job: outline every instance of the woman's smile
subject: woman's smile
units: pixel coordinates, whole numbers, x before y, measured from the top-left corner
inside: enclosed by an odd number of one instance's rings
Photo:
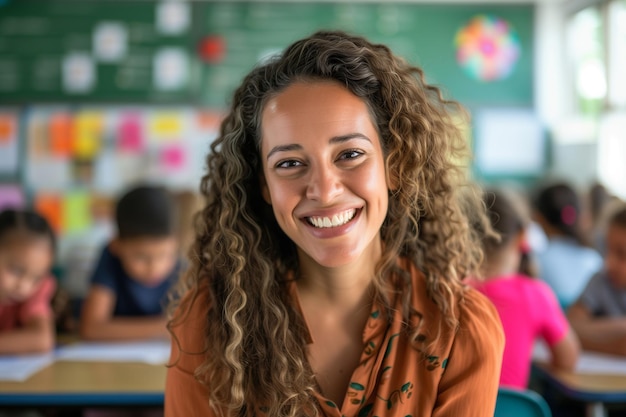
[[[318,217],[314,216],[308,217],[306,219],[308,223],[317,228],[333,228],[344,225],[353,219],[356,214],[356,209],[350,209],[339,213],[332,216],[332,218],[328,217]]]

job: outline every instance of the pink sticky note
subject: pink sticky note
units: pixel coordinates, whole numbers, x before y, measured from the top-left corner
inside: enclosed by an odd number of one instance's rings
[[[17,185],[5,184],[0,186],[0,211],[7,208],[19,208],[23,207],[25,202],[23,190]]]
[[[145,145],[144,136],[140,116],[133,114],[129,114],[122,117],[121,121],[118,128],[118,149],[123,152],[130,153],[141,153]]]
[[[181,170],[184,166],[186,157],[184,148],[178,144],[175,144],[162,148],[160,156],[161,165],[168,171],[177,171]]]

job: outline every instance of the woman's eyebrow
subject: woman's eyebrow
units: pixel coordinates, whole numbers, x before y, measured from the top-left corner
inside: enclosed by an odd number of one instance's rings
[[[340,143],[348,141],[352,139],[362,139],[371,142],[371,141],[366,135],[359,133],[350,133],[345,135],[335,136],[330,138],[328,143],[333,144]],[[302,150],[302,146],[298,144],[288,144],[284,145],[280,145],[276,146],[270,150],[266,158],[267,160],[274,154],[280,152],[298,150]]]
[[[297,150],[301,150],[302,146],[298,144],[288,144],[286,145],[278,145],[271,149],[266,158],[267,159],[268,159],[274,154],[278,152],[290,151]]]
[[[332,137],[329,141],[331,144],[344,142],[353,139],[363,139],[368,141],[371,142],[371,140],[365,135],[361,133],[350,133],[348,134]]]

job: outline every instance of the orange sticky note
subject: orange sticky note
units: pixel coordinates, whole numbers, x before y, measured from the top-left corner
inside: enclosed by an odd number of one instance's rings
[[[59,195],[42,193],[36,195],[34,199],[34,204],[35,210],[45,218],[56,233],[61,233],[63,229],[62,218],[62,201]]]
[[[223,113],[219,113],[214,111],[200,111],[197,115],[197,124],[200,129],[214,131],[218,131],[221,123],[224,117]]]
[[[16,139],[15,130],[15,117],[10,115],[4,114],[0,114],[0,144],[5,144],[10,142]]]
[[[57,156],[69,156],[71,152],[72,148],[73,129],[71,116],[69,114],[59,113],[51,117],[49,127],[50,149],[51,154]]]

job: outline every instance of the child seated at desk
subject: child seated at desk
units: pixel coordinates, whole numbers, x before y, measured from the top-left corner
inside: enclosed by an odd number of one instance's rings
[[[94,340],[125,340],[167,337],[166,321],[163,309],[170,287],[178,277],[181,267],[178,249],[177,229],[174,199],[164,187],[141,185],[127,192],[118,202],[115,215],[117,235],[104,249],[91,279],[91,286],[83,306],[81,316],[80,333],[83,338]]]
[[[605,240],[604,268],[591,279],[579,299],[568,311],[568,317],[574,329],[577,333],[584,349],[588,350],[620,355],[626,355],[626,205],[622,204],[610,217],[607,226]]]
[[[589,246],[581,229],[581,222],[582,206],[578,192],[565,181],[548,185],[540,189],[534,199],[534,216],[548,238],[547,246],[536,254],[539,267],[539,277],[551,287],[564,310],[576,301],[590,279],[602,266],[602,257],[596,250]]]
[[[483,244],[485,257],[482,269],[485,282],[472,282],[474,286],[491,300],[498,311],[504,329],[506,341],[500,380],[500,385],[523,389],[528,385],[532,351],[535,339],[540,338],[544,339],[550,348],[552,365],[558,368],[571,370],[575,366],[579,352],[579,342],[570,327],[553,292],[547,284],[531,277],[533,274],[526,241],[526,227],[529,222],[525,217],[521,208],[516,206],[513,198],[497,191],[486,191],[483,196],[492,227],[501,236],[489,236],[484,232]]]
[[[54,319],[51,307],[51,301],[56,285],[55,281],[50,272],[54,257],[55,241],[54,233],[45,219],[34,211],[7,209],[0,213],[0,354],[10,354],[44,352],[49,351],[54,347],[55,339]]]

